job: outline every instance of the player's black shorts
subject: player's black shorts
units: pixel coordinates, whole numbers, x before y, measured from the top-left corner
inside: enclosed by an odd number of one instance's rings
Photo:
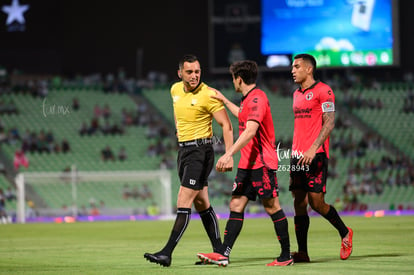
[[[276,173],[277,169],[268,169],[267,167],[263,167],[258,169],[242,169],[238,168],[236,177],[233,186],[232,195],[241,196],[241,195],[245,196],[250,200],[255,201],[257,196],[261,199],[274,198],[278,196],[278,185]]]
[[[320,193],[321,192],[326,193],[326,181],[328,169],[328,159],[325,153],[318,153],[312,161],[308,168],[306,165],[306,169],[302,169],[290,170],[290,183],[289,190],[301,189],[310,192]],[[291,161],[291,167],[297,167],[298,158],[292,158]]]
[[[184,147],[179,148],[177,159],[178,174],[180,179],[181,185],[195,190],[199,190],[203,189],[203,187],[209,185],[207,180],[212,169],[214,165],[214,152],[213,148],[211,144],[205,144],[203,145],[199,145]]]

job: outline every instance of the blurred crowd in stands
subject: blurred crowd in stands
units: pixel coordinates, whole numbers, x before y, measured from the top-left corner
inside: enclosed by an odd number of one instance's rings
[[[404,113],[414,113],[414,89],[412,88],[410,88],[407,92],[404,103],[403,110]]]
[[[0,143],[5,143],[13,145],[18,143],[21,144],[21,148],[24,152],[51,153],[57,153],[61,152],[66,153],[70,151],[70,145],[67,139],[63,138],[61,141],[57,141],[54,136],[53,132],[49,130],[50,131],[45,132],[42,128],[39,132],[34,131],[26,130],[24,134],[20,134],[19,129],[15,126],[10,127],[6,133],[6,127],[2,123],[0,117]]]
[[[18,110],[16,106],[16,105],[13,100],[5,100],[2,98],[0,98],[0,115],[7,115],[14,114],[18,114]]]
[[[374,132],[368,131],[362,136],[358,138],[353,137],[353,132],[348,130],[353,126],[348,120],[344,120],[342,116],[338,116],[336,122],[335,131],[332,136],[331,143],[332,152],[339,152],[340,154],[331,153],[328,173],[330,177],[335,178],[341,176],[337,171],[337,158],[346,158],[350,160],[348,165],[346,178],[343,187],[343,201],[347,209],[354,208],[359,202],[359,197],[367,195],[379,195],[383,194],[385,186],[412,186],[414,189],[414,162],[408,157],[401,154],[394,154],[387,150],[383,140],[379,135]],[[372,157],[372,153],[378,152],[383,152],[381,157]]]
[[[354,94],[349,92],[349,89],[347,89],[343,91],[344,95],[343,96],[343,104],[348,107],[346,108],[353,109],[367,108],[374,109],[382,109],[383,107],[383,103],[381,98],[379,97],[375,99],[365,99],[363,96],[363,92],[359,91],[356,95]]]

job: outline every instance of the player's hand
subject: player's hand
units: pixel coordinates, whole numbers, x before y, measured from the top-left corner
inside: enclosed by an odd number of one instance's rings
[[[234,163],[233,158],[232,156],[231,156],[226,155],[226,154],[219,158],[219,159],[216,164],[216,170],[219,172],[223,172],[232,171]]]
[[[310,165],[314,158],[316,154],[316,151],[311,148],[312,149],[307,150],[299,160],[297,164],[298,164],[299,166]]]

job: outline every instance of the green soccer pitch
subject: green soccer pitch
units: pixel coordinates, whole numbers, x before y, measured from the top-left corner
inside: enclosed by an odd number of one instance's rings
[[[156,252],[165,244],[173,224],[173,220],[159,221],[102,222],[56,224],[48,223],[0,225],[0,274],[157,274],[265,274],[269,272],[280,272],[279,274],[414,274],[414,216],[409,216],[372,218],[343,216],[345,223],[354,229],[354,251],[350,258],[345,261],[339,259],[340,239],[338,233],[327,221],[319,217],[311,217],[309,237],[309,251],[312,263],[301,263],[285,267],[266,267],[266,263],[273,261],[280,251],[270,218],[246,219],[241,233],[232,251],[230,264],[226,267],[220,267],[213,265],[193,265],[197,260],[196,256],[197,252],[211,252],[210,243],[199,219],[192,219],[186,231],[174,252],[171,266],[166,268],[146,261],[143,257],[144,252]],[[288,217],[292,252],[297,248],[294,232],[293,217]],[[220,218],[220,229],[223,234],[226,220]]]

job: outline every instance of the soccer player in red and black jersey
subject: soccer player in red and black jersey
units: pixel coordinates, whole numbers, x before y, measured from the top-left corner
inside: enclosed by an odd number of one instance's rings
[[[230,66],[235,91],[243,95],[240,107],[235,105],[219,92],[214,97],[222,101],[234,116],[238,117],[239,125],[239,138],[216,163],[216,170],[221,172],[225,171],[234,154],[241,150],[241,158],[239,162],[237,174],[234,182],[230,204],[230,215],[226,225],[223,244],[216,253],[200,253],[196,255],[204,261],[224,266],[228,265],[230,252],[242,228],[245,208],[250,200],[255,201],[258,196],[261,200],[265,210],[272,220],[274,225],[274,229],[281,246],[281,255],[267,266],[284,266],[293,264],[293,260],[290,254],[290,244],[288,230],[288,221],[279,203],[276,171],[278,167],[278,160],[276,152],[274,126],[269,102],[265,93],[256,86],[256,82],[258,70],[256,62],[247,60],[234,63]]]
[[[326,182],[329,154],[329,136],[334,127],[335,113],[335,97],[331,88],[326,84],[315,80],[314,75],[316,67],[316,59],[310,54],[299,54],[295,56],[291,71],[295,82],[301,86],[293,94],[294,129],[290,173],[290,190],[294,197],[295,218],[294,218],[296,235],[299,251],[292,254],[295,262],[309,262],[307,243],[307,238],[310,221],[307,210],[308,205],[327,220],[337,229],[342,240],[340,252],[340,258],[345,260],[352,254],[352,243],[353,231],[348,227],[344,223],[333,206],[326,203],[324,198],[326,190]]]

